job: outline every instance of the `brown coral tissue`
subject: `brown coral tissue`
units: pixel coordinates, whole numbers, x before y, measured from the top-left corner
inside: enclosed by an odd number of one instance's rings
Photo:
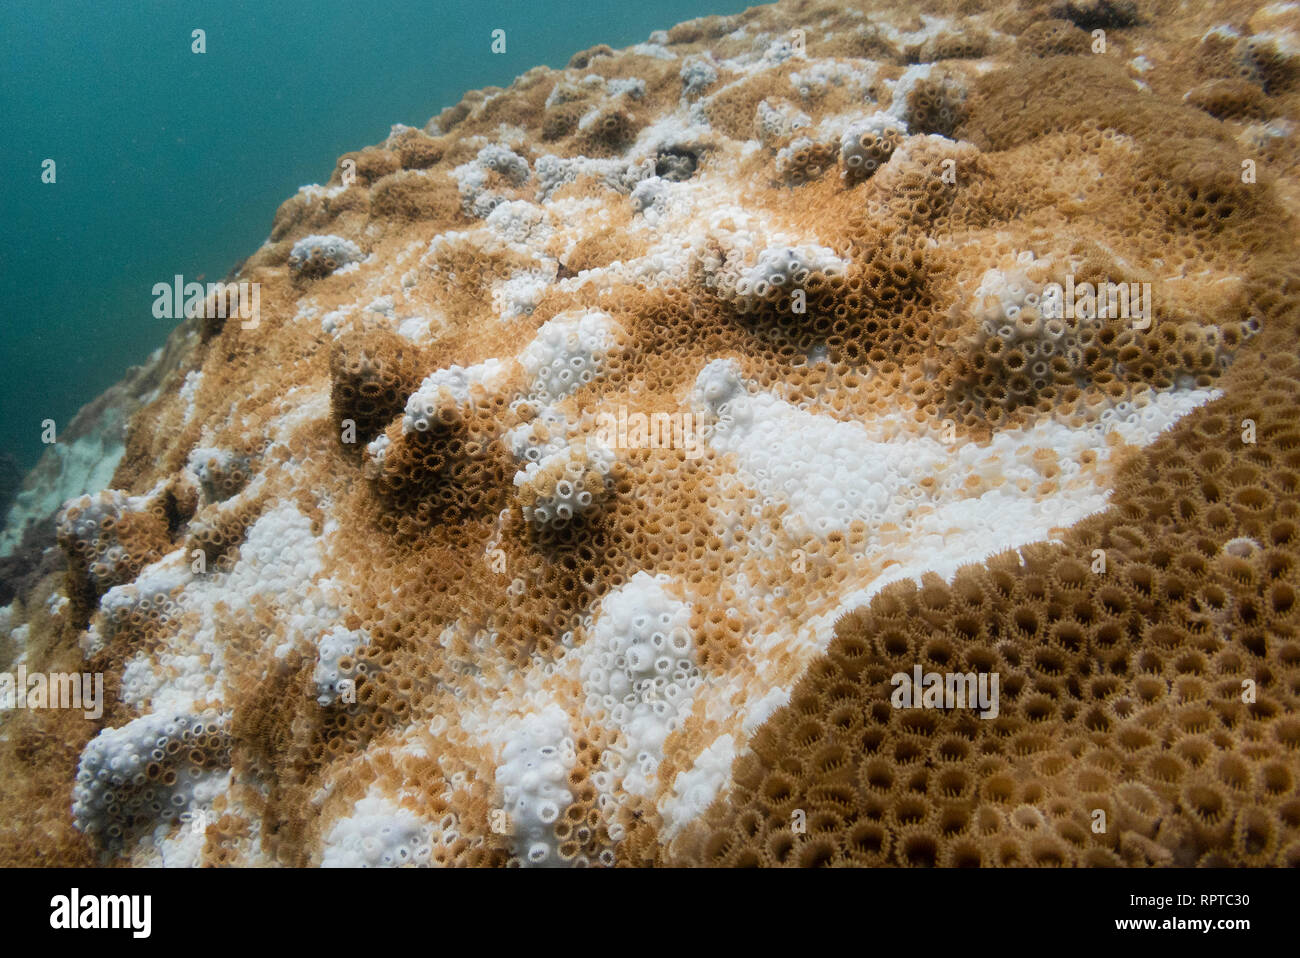
[[[305,186],[275,211],[271,235],[233,278],[260,285],[259,320],[174,333],[110,484],[68,501],[46,531],[53,551],[0,611],[0,672],[103,673],[103,715],[37,708],[0,713],[0,864],[622,866],[1279,866],[1300,864],[1300,17],[1296,4],[969,0],[945,4],[787,0],[734,15],[691,20],[621,51],[601,44],[492,88],[339,160],[325,185]]]

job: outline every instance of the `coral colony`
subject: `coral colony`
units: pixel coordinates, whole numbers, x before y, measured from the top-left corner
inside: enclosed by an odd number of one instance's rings
[[[959,13],[904,4],[804,0],[689,21],[622,51],[596,46],[558,70],[540,67],[340,159],[328,183],[303,187],[276,211],[268,238],[218,290],[163,281],[156,308],[183,321],[156,358],[109,478],[61,493],[56,535],[64,560],[0,610],[0,668],[106,678],[100,719],[67,708],[10,709],[0,716],[0,859],[6,862],[287,865],[1300,865],[1300,422],[1300,252],[1297,248],[1300,10],[1295,3],[967,2]],[[34,492],[10,519],[39,514]]]

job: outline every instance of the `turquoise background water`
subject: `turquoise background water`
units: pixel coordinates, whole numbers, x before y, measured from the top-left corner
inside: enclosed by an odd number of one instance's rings
[[[470,88],[507,84],[534,65],[564,66],[575,51],[603,42],[618,47],[644,41],[652,31],[698,15],[740,12],[751,4],[721,0],[660,0],[652,4],[554,0],[547,2],[330,0],[308,3],[232,0],[202,4],[183,2],[5,0],[0,5],[0,327],[0,450],[28,469],[40,455],[41,420],[51,417],[62,429],[82,406],[163,342],[173,322],[152,317],[152,286],[177,274],[216,281],[266,239],[276,207],[303,184],[326,181],[340,153],[384,140],[394,122],[418,127]],[[491,30],[506,29],[507,53],[491,54]],[[48,157],[57,162],[57,183],[41,183],[41,163]],[[191,30],[206,30],[207,53],[191,53]]]

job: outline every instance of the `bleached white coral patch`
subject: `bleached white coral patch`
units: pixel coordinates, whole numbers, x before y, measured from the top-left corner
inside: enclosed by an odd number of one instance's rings
[[[713,421],[709,442],[720,451],[733,454],[747,478],[766,495],[791,507],[783,520],[794,534],[824,536],[859,520],[874,528],[890,522],[908,534],[909,547],[943,551],[946,537],[972,530],[994,543],[1013,512],[1019,519],[1010,525],[1038,530],[1040,539],[1054,528],[1067,526],[1104,507],[1105,489],[1090,485],[1072,495],[1040,500],[1022,493],[1017,482],[1032,488],[1045,480],[1032,454],[1034,449],[1048,449],[1064,483],[1078,474],[1085,453],[1105,449],[1103,430],[1114,427],[1076,428],[1045,418],[1025,428],[1000,431],[986,447],[968,442],[954,447],[924,434],[888,441],[873,438],[865,426],[807,412],[765,393],[750,394],[733,363],[714,361],[699,374],[694,392],[695,401]],[[1126,413],[1127,441],[1143,445],[1191,408],[1214,397],[1207,389],[1158,393],[1141,412]],[[988,490],[978,495],[970,493],[969,478],[988,482]]]
[[[514,486],[529,490],[531,502],[522,508],[525,520],[543,525],[554,522],[563,523],[602,502],[608,490],[608,477],[614,462],[614,453],[598,440],[590,438],[571,445],[566,445],[536,462],[529,462],[514,476]]]
[[[321,866],[346,868],[367,867],[395,867],[405,865],[428,865],[431,856],[434,827],[413,812],[396,804],[381,794],[371,793],[357,802],[350,815],[335,822],[323,841]]]
[[[78,830],[96,834],[112,847],[124,840],[128,829],[146,822],[176,815],[192,806],[197,784],[205,779],[207,770],[189,761],[190,748],[214,730],[224,728],[228,719],[211,712],[200,715],[161,712],[143,716],[119,728],[103,730],[85,746],[79,762],[74,789],[72,814]],[[165,764],[175,773],[169,781],[147,775],[148,766]]]
[[[212,447],[197,447],[191,453],[187,462],[187,467],[197,480],[206,502],[216,502],[225,497],[220,494],[235,473],[248,474],[250,465],[247,457],[229,450]]]
[[[657,176],[653,176],[642,181],[635,187],[630,195],[631,204],[634,211],[643,212],[652,207],[662,207],[666,201],[670,187],[669,181]]]
[[[490,359],[485,362],[467,367],[456,365],[435,372],[426,378],[408,400],[403,419],[403,432],[407,434],[426,432],[433,427],[440,407],[446,403],[458,406],[473,402],[473,387],[480,386],[489,390],[502,382],[509,375],[509,366],[496,359]]]
[[[740,275],[735,284],[734,297],[739,307],[748,308],[788,288],[802,286],[814,272],[827,276],[843,275],[849,264],[826,247],[808,245],[771,247],[763,250],[754,265]]]
[[[545,107],[549,108],[580,100],[603,88],[605,84],[605,79],[595,74],[589,74],[577,80],[568,80],[557,83],[551,90],[545,102]]]
[[[359,262],[362,258],[362,251],[354,242],[338,236],[313,234],[296,242],[291,250],[288,261],[290,268],[295,272],[300,272],[315,264],[315,268],[332,273],[343,267]]]
[[[908,100],[912,92],[921,81],[929,78],[935,65],[931,63],[912,64],[905,68],[901,76],[892,84],[892,98],[888,113],[899,121],[906,122],[908,109]]]
[[[322,568],[319,540],[310,521],[291,501],[273,506],[253,523],[240,547],[239,558],[230,572],[194,573],[184,549],[178,549],[142,571],[135,584],[136,593],[148,595],[175,591],[174,600],[184,630],[170,636],[155,653],[158,681],[141,686],[140,695],[147,694],[155,710],[193,711],[197,703],[222,701],[225,695],[226,635],[232,621],[247,620],[256,609],[269,607],[294,635],[310,641],[337,622],[340,612],[329,603],[327,584],[317,580]],[[82,644],[97,642],[93,625]],[[322,531],[326,537],[336,528],[329,520]]]
[[[317,702],[323,707],[335,704],[348,690],[355,688],[356,672],[355,664],[347,668],[340,660],[355,656],[358,651],[369,644],[370,634],[363,629],[351,630],[339,624],[320,635],[317,641],[318,660],[312,677],[317,691]]]
[[[126,515],[141,513],[149,508],[148,496],[129,496],[121,490],[106,489],[93,495],[85,495],[68,501],[58,515],[56,528],[61,541],[89,557],[88,578],[98,587],[106,590],[115,582],[121,568],[130,558],[127,550],[110,530]]]
[[[91,654],[101,651],[105,644],[113,639],[121,627],[134,614],[162,624],[171,621],[182,610],[177,598],[178,592],[192,579],[192,573],[183,561],[163,561],[150,564],[133,582],[113,587],[101,598],[98,610],[86,635],[85,650]]]
[[[202,370],[193,370],[187,373],[179,394],[181,400],[186,404],[185,422],[189,422],[193,417],[195,410],[195,401],[202,379]]]
[[[491,144],[481,149],[475,159],[454,168],[451,175],[457,183],[463,211],[470,216],[478,218],[486,217],[508,198],[499,192],[488,189],[489,173],[501,174],[510,186],[521,187],[530,177],[529,163],[526,159],[502,144]]]
[[[537,180],[537,200],[546,203],[553,193],[562,186],[575,180],[580,176],[591,176],[604,181],[613,189],[619,189],[622,178],[628,167],[627,161],[616,158],[571,157],[560,157],[548,154],[540,157],[535,162],[534,169]]]
[[[636,77],[618,77],[609,79],[606,83],[606,89],[610,97],[625,96],[630,99],[639,100],[644,97],[646,90],[646,85],[643,79]]]
[[[901,138],[907,134],[907,126],[903,120],[892,114],[878,111],[864,118],[852,121],[844,129],[840,138],[841,161],[847,169],[869,173],[873,171],[868,167],[876,160],[863,148],[863,138],[869,134],[879,138],[892,134]]]
[[[555,278],[555,268],[553,264],[549,270],[529,270],[517,271],[506,280],[493,287],[492,294],[495,311],[504,322],[532,314]]]
[[[159,865],[170,868],[194,868],[202,865],[202,855],[207,841],[206,823],[213,819],[212,807],[215,800],[228,792],[232,775],[229,770],[214,770],[201,773],[195,777],[186,810],[179,815],[180,826],[176,828],[167,824],[159,825],[154,831],[152,845],[157,852],[157,860],[146,859],[142,862],[133,856],[133,864]],[[141,849],[147,856],[150,843],[142,843]]]
[[[418,343],[426,341],[430,338],[431,328],[430,319],[426,316],[410,316],[402,320],[398,325],[396,330],[397,334],[411,342]]]
[[[762,60],[773,65],[778,65],[793,59],[804,59],[805,55],[801,44],[797,43],[792,35],[787,33],[772,40],[763,51]]]
[[[322,332],[329,334],[334,334],[340,331],[343,324],[347,318],[347,313],[342,310],[333,310],[325,313],[321,316],[321,326]]]
[[[380,435],[366,445],[367,462],[376,467],[382,467],[392,442],[386,433]]]
[[[624,789],[629,793],[652,794],[665,740],[684,720],[702,680],[696,660],[695,641],[690,626],[691,605],[668,593],[669,577],[641,572],[604,597],[589,640],[580,650],[580,674],[588,712],[604,724],[623,730],[619,744],[610,749],[607,757],[614,773],[623,779]]]
[[[689,822],[702,814],[717,797],[730,777],[731,767],[736,755],[735,742],[730,734],[724,734],[702,751],[691,768],[679,773],[673,782],[672,789],[658,804],[664,823],[663,840],[671,840]]]
[[[773,104],[768,99],[761,100],[756,109],[756,123],[761,142],[768,144],[772,143],[810,125],[812,121],[806,113],[782,101]]]
[[[141,709],[162,686],[162,679],[153,668],[149,656],[142,652],[138,652],[124,666],[121,677],[119,695],[123,702],[137,709]]]
[[[710,361],[697,377],[693,393],[694,398],[719,416],[728,415],[730,408],[729,403],[736,398],[746,394],[746,386],[738,365],[734,360],[720,359]]]
[[[513,838],[514,852],[523,863],[534,866],[554,866],[562,864],[558,854],[559,843],[554,833],[554,825],[573,797],[567,786],[567,777],[576,757],[569,717],[560,707],[552,705],[537,713],[525,717],[509,734],[496,773],[496,781],[502,792],[503,809],[507,814]]]
[[[503,241],[536,247],[544,244],[554,230],[547,212],[541,206],[522,200],[510,200],[502,203],[495,207],[485,220],[485,226]]]
[[[677,55],[666,47],[655,43],[639,43],[630,48],[631,52],[635,54],[653,57],[657,59],[666,60],[676,59]]]
[[[10,666],[15,669],[26,662],[28,651],[28,642],[30,635],[30,623],[25,623],[10,630],[5,626],[0,631],[8,631],[8,636],[16,651],[15,655]],[[7,610],[13,607],[8,605]]]
[[[521,353],[520,361],[532,381],[532,394],[547,404],[572,393],[600,374],[608,357],[621,349],[627,334],[612,317],[600,310],[589,309],[563,312],[542,326],[535,337]]]
[[[825,95],[831,88],[840,87],[848,90],[855,97],[863,97],[875,77],[874,65],[851,64],[832,60],[813,60],[805,68],[791,72],[790,81],[796,92],[804,99]]]
[[[505,432],[505,445],[517,459],[539,464],[545,458],[559,452],[567,446],[570,425],[562,412],[551,405],[541,408],[533,419]]]
[[[683,96],[692,96],[702,92],[717,81],[718,77],[717,65],[711,54],[707,53],[689,57],[683,61],[679,74],[683,84]]]

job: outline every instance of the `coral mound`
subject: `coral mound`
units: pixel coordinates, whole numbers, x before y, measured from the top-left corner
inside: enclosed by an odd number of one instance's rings
[[[112,488],[68,504],[57,530],[68,564],[4,609],[0,661],[108,675],[104,717],[36,710],[1,718],[0,858],[6,862],[175,864],[756,865],[1300,865],[1300,641],[1297,637],[1300,279],[1296,224],[1300,15],[1291,4],[1096,1],[922,7],[803,1],[680,24],[624,51],[592,48],[561,70],[538,68],[341,159],[331,179],[291,196],[237,279],[261,285],[259,322],[182,326],[160,394],[135,414]],[[919,674],[996,683],[996,702],[898,701],[899,679]]]

